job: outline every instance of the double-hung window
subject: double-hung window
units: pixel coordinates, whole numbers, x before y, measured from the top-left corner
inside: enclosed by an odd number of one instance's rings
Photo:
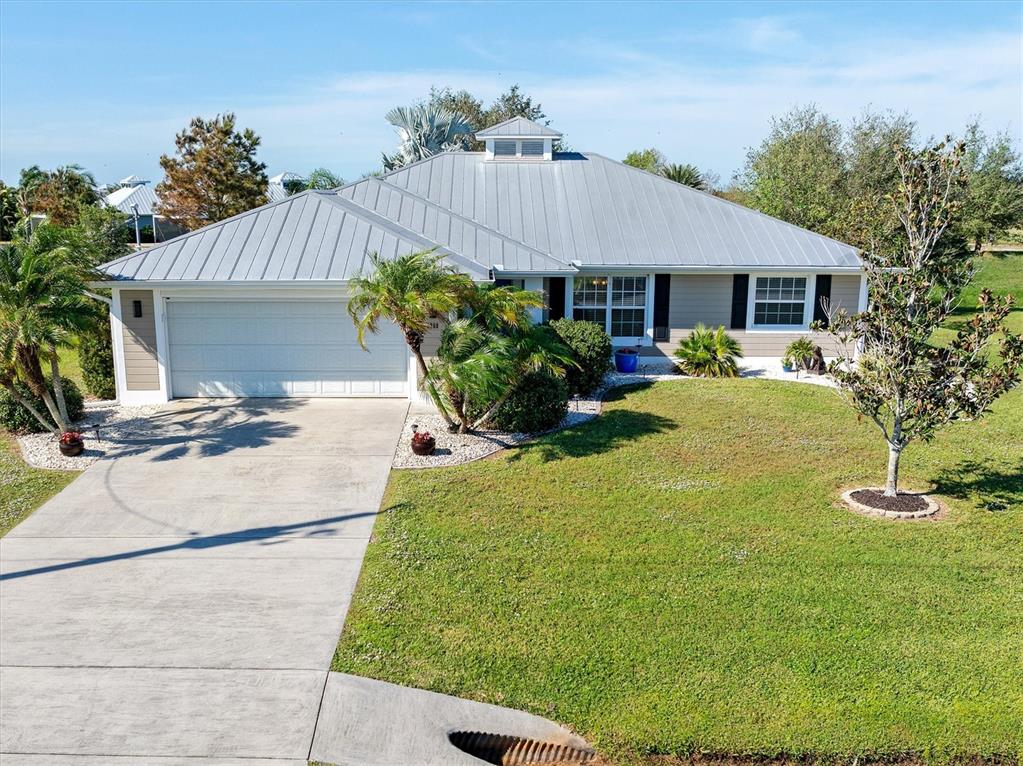
[[[753,322],[754,326],[804,326],[805,322],[807,283],[807,277],[771,277],[756,277],[754,301]]]
[[[574,280],[573,297],[573,319],[594,322],[603,327],[613,338],[632,343],[646,334],[647,276],[576,276]]]

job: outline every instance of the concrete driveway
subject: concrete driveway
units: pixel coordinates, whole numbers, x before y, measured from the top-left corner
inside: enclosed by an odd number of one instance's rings
[[[255,757],[269,763],[306,763],[327,674],[382,495],[408,403],[395,400],[250,400],[239,402],[182,401],[154,416],[154,433],[117,446],[117,456],[100,461],[0,541],[0,744],[5,766],[21,763],[177,763],[204,757],[203,764],[225,764]]]

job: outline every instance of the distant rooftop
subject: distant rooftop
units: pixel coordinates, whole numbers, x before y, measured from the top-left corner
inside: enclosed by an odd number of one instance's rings
[[[553,138],[560,138],[563,134],[547,126],[536,123],[523,117],[519,116],[500,123],[475,134],[477,139],[482,139],[499,137],[506,138],[530,138],[534,137]]]

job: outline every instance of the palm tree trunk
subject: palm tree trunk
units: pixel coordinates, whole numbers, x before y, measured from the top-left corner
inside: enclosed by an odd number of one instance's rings
[[[475,430],[488,421],[497,411],[500,407],[511,395],[515,389],[515,384],[509,384],[507,389],[483,415],[471,424],[471,429]]]
[[[25,381],[31,391],[43,401],[53,420],[61,431],[67,431],[70,425],[62,416],[47,386],[38,355],[38,349],[33,347],[21,346],[17,350],[21,366],[24,373]]]
[[[14,400],[23,407],[45,428],[52,433],[56,434],[60,433],[60,429],[39,412],[31,401],[25,398],[17,388],[12,378],[4,377],[0,379],[0,385],[8,391]]]
[[[456,426],[454,422],[443,403],[438,391],[429,376],[429,371],[424,358],[418,345],[409,344],[412,351],[417,361],[417,365],[420,379],[422,380],[436,407],[450,429],[454,430]]]
[[[53,383],[54,393],[59,412],[61,416],[66,423],[70,424],[71,420],[69,416],[63,389],[63,384],[59,369],[59,362],[56,347],[51,344],[50,349],[51,378]]]

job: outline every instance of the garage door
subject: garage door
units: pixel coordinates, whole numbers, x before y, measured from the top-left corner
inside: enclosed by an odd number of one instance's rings
[[[166,304],[172,396],[177,397],[257,397],[304,396],[308,397],[407,396],[407,348],[397,327],[389,323],[367,339],[368,353],[359,346],[351,320],[342,301],[191,301],[170,299]]]

